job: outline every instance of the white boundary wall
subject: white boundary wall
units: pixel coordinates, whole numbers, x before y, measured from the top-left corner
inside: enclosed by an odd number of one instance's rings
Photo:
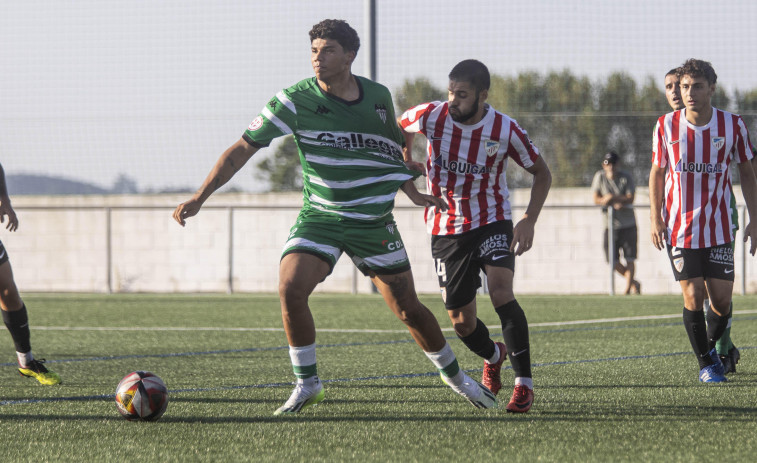
[[[96,292],[227,292],[230,287],[236,292],[277,292],[280,252],[302,202],[299,194],[217,194],[206,203],[206,207],[183,228],[172,220],[173,207],[188,197],[184,195],[76,196],[18,196],[11,199],[20,219],[19,229],[16,233],[0,232],[0,237],[8,250],[18,286],[22,292],[53,291]],[[610,280],[602,249],[603,218],[599,208],[591,204],[591,194],[587,188],[553,189],[537,224],[534,249],[516,260],[515,294],[607,294],[610,290]],[[436,293],[438,288],[421,209],[413,206],[401,192],[397,196],[396,220],[411,260],[418,293]],[[653,248],[650,242],[646,189],[637,190],[637,220],[639,227],[639,256],[636,272],[644,294],[678,294],[680,290],[673,277],[666,254]],[[350,260],[343,256],[330,276],[316,291],[369,293],[372,289],[369,280],[356,272]],[[746,262],[746,293],[757,293],[757,259],[750,256]],[[515,219],[520,217],[528,200],[529,190],[515,190],[512,195]],[[738,234],[736,252],[736,293],[741,291],[741,265],[744,249]],[[616,275],[614,288],[618,294],[623,291],[623,280]]]

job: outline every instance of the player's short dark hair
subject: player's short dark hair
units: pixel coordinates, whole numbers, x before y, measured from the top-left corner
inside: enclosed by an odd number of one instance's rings
[[[678,73],[680,69],[679,66],[668,71],[665,75],[665,77],[669,76],[670,75],[674,75],[678,76]]]
[[[715,84],[717,80],[717,76],[712,66],[709,62],[692,58],[688,60],[680,67],[679,66],[677,74],[681,79],[684,75],[688,75],[692,77],[704,77],[709,84]]]
[[[484,64],[477,60],[471,59],[462,61],[454,66],[448,76],[450,80],[458,82],[470,82],[478,94],[481,90],[488,90],[490,86],[490,75],[488,69]]]
[[[346,51],[351,51],[357,53],[360,46],[360,41],[357,33],[345,20],[330,19],[326,19],[313,26],[309,33],[311,43],[314,39],[329,39],[336,40],[342,47]]]

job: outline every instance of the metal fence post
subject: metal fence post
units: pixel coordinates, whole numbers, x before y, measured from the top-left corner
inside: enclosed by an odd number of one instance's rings
[[[112,207],[105,207],[106,217],[106,270],[107,274],[106,276],[107,294],[113,294],[113,284],[112,277],[113,273],[112,262]]]
[[[741,295],[746,295],[746,260],[747,252],[746,244],[742,238],[741,243],[742,256],[741,265]],[[740,215],[742,223],[741,230],[745,230],[747,223],[746,212],[747,214],[746,206],[742,206]]]
[[[232,205],[228,209],[228,217],[229,237],[228,260],[228,277],[227,294],[232,294],[234,290],[233,287],[233,267],[234,261],[233,256],[234,240],[233,242],[234,230],[234,209]]]
[[[614,256],[614,235],[613,222],[614,212],[612,207],[607,207],[607,253],[609,265],[609,295],[613,296],[615,295],[614,276],[615,267]]]

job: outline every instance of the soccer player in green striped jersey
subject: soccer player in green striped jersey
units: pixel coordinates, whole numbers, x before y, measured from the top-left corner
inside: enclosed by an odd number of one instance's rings
[[[392,215],[396,191],[401,188],[416,205],[446,208],[445,203],[432,196],[419,193],[412,182],[419,174],[407,168],[402,157],[402,137],[396,123],[391,95],[384,86],[352,74],[351,67],[359,47],[358,34],[343,20],[323,20],[310,30],[311,63],[316,75],[277,93],[252,122],[239,140],[222,154],[198,191],[174,210],[174,217],[183,227],[186,219],[197,214],[207,198],[234,175],[256,152],[278,137],[293,134],[303,170],[303,207],[284,246],[279,273],[279,290],[283,322],[289,345],[289,352],[297,382],[291,396],[274,414],[293,414],[324,399],[324,390],[316,369],[316,331],[308,300],[315,287],[329,275],[341,254],[346,253],[360,270],[370,278],[396,316],[406,324],[413,338],[443,375],[452,389],[480,409],[497,406],[496,398],[487,388],[468,377],[461,369],[434,316],[417,298],[407,253]]]

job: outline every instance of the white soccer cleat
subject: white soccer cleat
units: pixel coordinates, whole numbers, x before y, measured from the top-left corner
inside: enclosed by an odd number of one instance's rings
[[[297,384],[288,400],[279,408],[274,413],[275,416],[282,415],[290,415],[298,413],[306,407],[317,404],[323,400],[325,396],[325,391],[320,381],[317,381],[315,384],[309,387],[301,383]]]
[[[498,408],[498,403],[496,397],[488,388],[463,373],[464,377],[463,383],[459,386],[452,385],[442,374],[440,374],[442,381],[458,394],[465,398],[467,400],[474,406],[478,408]]]

